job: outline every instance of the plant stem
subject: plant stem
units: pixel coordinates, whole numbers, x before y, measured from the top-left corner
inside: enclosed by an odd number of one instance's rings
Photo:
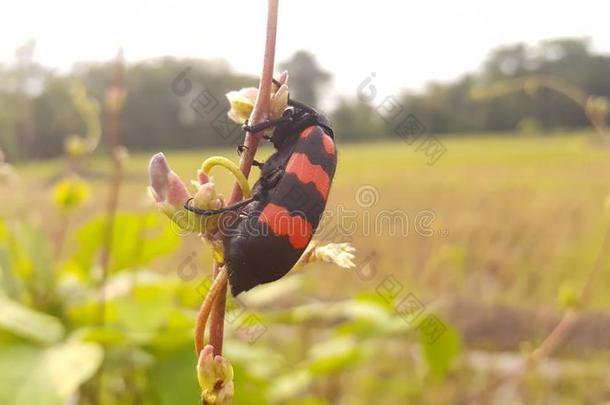
[[[99,283],[100,291],[100,301],[99,324],[104,325],[106,316],[105,289],[109,268],[113,238],[114,224],[118,203],[120,188],[123,177],[123,160],[121,155],[120,134],[120,107],[113,105],[107,106],[107,124],[108,144],[113,164],[113,171],[110,183],[108,198],[106,208],[107,223],[104,236],[105,237],[101,257],[101,267],[102,271]],[[124,84],[124,66],[122,49],[120,50],[116,58],[114,75],[109,91],[124,94],[125,89]]]
[[[269,116],[272,81],[274,68],[278,10],[279,0],[268,0],[267,28],[263,68],[260,81],[257,99],[249,121],[251,126],[265,121]],[[210,327],[210,343],[214,348],[214,355],[221,355],[223,338],[227,283],[226,278],[221,292],[213,306]],[[244,141],[245,149],[240,160],[240,169],[247,178],[249,175],[258,145],[262,137],[262,133],[253,133],[247,132]],[[242,196],[241,188],[236,182],[227,205],[233,204],[241,200]],[[215,277],[223,270],[218,266],[214,264],[213,275]]]
[[[212,284],[207,294],[205,299],[202,304],[199,311],[197,321],[197,326],[195,336],[195,348],[198,357],[204,347],[205,329],[208,318],[215,304],[223,293],[226,295],[226,289],[228,276],[225,267],[219,267],[219,271]],[[214,329],[214,325],[210,326],[212,332]]]
[[[113,164],[113,172],[110,180],[108,196],[106,207],[106,226],[100,262],[101,274],[98,283],[99,300],[98,315],[98,325],[102,327],[106,325],[106,287],[110,263],[115,218],[118,205],[120,188],[123,177],[123,160],[120,142],[120,120],[121,106],[112,102],[108,102],[109,98],[114,97],[118,94],[125,95],[124,76],[124,63],[122,50],[119,50],[115,62],[115,68],[112,83],[107,90],[106,98],[107,118],[107,125],[108,145]],[[97,397],[93,399],[95,404],[102,404],[101,395],[103,388],[103,363],[94,379],[97,391]]]

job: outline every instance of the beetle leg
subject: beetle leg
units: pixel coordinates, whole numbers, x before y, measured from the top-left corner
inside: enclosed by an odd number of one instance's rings
[[[251,126],[246,122],[242,127],[243,130],[248,132],[255,133],[277,126],[279,124],[289,121],[289,119],[285,117],[278,118],[280,119],[269,120],[256,125]]]

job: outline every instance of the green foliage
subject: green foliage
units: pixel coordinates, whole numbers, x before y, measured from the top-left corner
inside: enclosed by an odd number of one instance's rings
[[[593,52],[588,41],[579,39],[556,39],[531,47],[520,44],[504,46],[493,51],[477,72],[468,74],[451,83],[432,83],[420,94],[402,92],[397,88],[393,93],[379,94],[369,105],[352,99],[342,100],[331,115],[339,139],[356,141],[396,136],[393,130],[403,117],[386,125],[378,113],[379,103],[392,95],[402,107],[403,116],[413,114],[430,133],[475,132],[519,129],[530,132],[535,126],[545,130],[557,128],[587,126],[588,122],[581,109],[562,96],[548,91],[539,91],[507,95],[501,99],[481,101],[472,99],[473,88],[493,85],[528,75],[556,76],[573,84],[589,94],[598,95],[588,104],[589,114],[607,118],[610,83],[607,73],[610,69],[610,56]],[[235,134],[220,133],[211,126],[214,119],[228,110],[225,94],[229,91],[256,84],[256,77],[234,74],[224,62],[166,58],[127,66],[127,95],[122,116],[124,144],[132,151],[171,148],[197,148],[232,144]],[[81,65],[79,71],[62,76],[29,62],[0,70],[0,98],[0,147],[11,159],[56,156],[62,153],[64,146],[75,156],[89,152],[97,146],[100,132],[98,107],[94,100],[103,100],[112,76],[113,64]],[[323,85],[330,81],[330,75],[309,52],[299,51],[281,65],[290,71],[291,96],[295,99],[316,106]],[[208,98],[218,105],[210,112],[194,111],[199,96],[202,103]],[[179,74],[189,68],[186,77],[193,87],[187,91],[186,82],[178,82],[178,93],[174,88]],[[32,94],[27,87],[35,82],[41,90]],[[209,92],[202,95],[203,88]]]
[[[289,84],[292,98],[315,108],[317,107],[320,90],[323,85],[330,81],[331,75],[319,66],[315,56],[311,53],[304,51],[297,51],[290,59],[280,64],[280,69],[288,71],[290,75]]]
[[[333,113],[332,119],[335,126],[334,129],[338,139],[344,139],[360,141],[371,139],[384,137],[391,133],[391,128],[386,127],[380,116],[376,113],[372,107],[365,103],[347,100],[342,100],[338,107]]]
[[[160,351],[156,356],[156,360],[154,365],[149,372],[150,383],[156,400],[161,405],[186,404],[197,404],[200,396],[196,377],[194,355],[193,348],[189,345],[176,350],[166,351]]]
[[[98,345],[79,342],[68,342],[44,348],[26,345],[6,345],[0,346],[0,379],[3,383],[0,392],[0,402],[13,405],[29,405],[34,404],[47,405],[62,404],[77,392],[78,387],[84,382],[91,378],[98,369],[102,361],[103,351]]]
[[[313,375],[326,375],[352,366],[357,363],[361,356],[362,352],[355,339],[350,337],[339,337],[321,343],[312,347],[310,353],[310,358],[308,367],[308,371]]]
[[[450,368],[461,351],[461,339],[459,333],[455,328],[448,326],[443,322],[447,328],[437,339],[431,340],[424,332],[420,333],[420,342],[423,354],[430,371],[435,377],[444,377],[447,372]]]
[[[110,273],[123,269],[135,268],[149,264],[152,260],[175,250],[179,242],[179,237],[166,219],[156,213],[149,213],[139,214],[122,212],[115,216],[112,226],[111,247],[112,255],[109,267]],[[108,230],[109,226],[107,217],[101,215],[92,219],[76,231],[76,237],[78,249],[73,259],[75,263],[81,271],[86,271],[91,268],[97,256],[105,246],[108,240]]]
[[[20,299],[27,299],[39,304],[49,299],[52,294],[47,288],[54,283],[55,277],[51,243],[45,236],[40,225],[28,223],[13,223],[5,245],[8,253],[5,257],[6,261],[5,267],[11,270],[10,276],[6,271],[6,278],[7,294]]]
[[[347,145],[341,151],[341,164],[332,203],[354,204],[353,192],[364,182],[379,187],[384,208],[402,208],[411,213],[422,207],[432,207],[450,231],[450,236],[405,239],[386,237],[356,239],[360,259],[374,249],[380,256],[375,279],[364,279],[361,272],[337,271],[321,263],[237,297],[245,311],[242,317],[227,316],[224,352],[235,368],[235,404],[428,403],[454,403],[466,391],[476,393],[492,372],[473,367],[483,353],[459,343],[455,327],[445,323],[450,330],[433,343],[419,339],[417,324],[408,323],[396,313],[395,306],[411,289],[432,313],[437,310],[432,298],[470,297],[539,306],[557,300],[559,279],[581,285],[583,271],[598,254],[603,225],[594,213],[602,212],[599,202],[607,195],[606,154],[591,148],[584,138],[551,137],[447,139],[448,155],[432,170],[400,143]],[[99,258],[104,248],[105,217],[84,217],[86,212],[74,210],[62,257],[53,255],[54,218],[45,218],[44,228],[35,221],[37,207],[29,207],[29,217],[0,219],[0,382],[0,403],[14,403],[16,398],[46,405],[69,402],[90,405],[93,392],[102,391],[102,404],[196,404],[198,396],[192,340],[195,314],[202,298],[197,288],[208,268],[209,252],[202,248],[193,264],[200,276],[190,281],[179,280],[174,271],[185,258],[171,256],[179,243],[167,220],[154,213],[120,213],[112,247],[118,255],[106,284],[104,325],[100,324]],[[606,392],[607,355],[597,351],[592,358],[559,361],[551,378],[526,376],[524,400],[554,391],[569,403],[601,403]],[[76,360],[61,350],[55,352],[75,363],[78,374],[59,396],[57,381],[47,378],[50,373],[34,374],[50,351],[74,344],[100,348],[103,354],[100,366],[96,355],[83,350]],[[392,273],[404,284],[403,295],[387,301],[375,291],[380,279]],[[241,334],[242,320],[248,314],[257,314],[268,330],[253,344]],[[183,174],[201,162],[200,151],[177,155]],[[142,183],[127,181],[121,193],[126,201],[138,201],[142,194]],[[25,396],[32,377],[47,391],[46,400]],[[127,165],[127,179],[143,168],[149,156],[135,156]],[[31,184],[39,184],[40,174],[58,165],[47,164],[28,167]],[[603,275],[595,308],[607,307]],[[187,249],[200,249],[198,238],[184,238]],[[398,174],[404,186],[417,191],[404,198],[404,188],[395,188]],[[87,211],[97,212],[102,200],[89,202]],[[363,155],[375,171],[361,171]],[[503,364],[503,356],[493,354],[493,364]],[[103,378],[91,377],[91,368],[103,374]],[[150,239],[151,253],[141,254]],[[573,371],[573,362],[585,372]],[[53,376],[65,372],[52,368]],[[533,171],[546,174],[532,177]]]
[[[63,262],[55,261],[49,242],[41,228],[29,223],[0,221],[0,341],[0,380],[4,383],[0,393],[0,403],[53,405],[63,403],[73,397],[86,395],[91,379],[103,364],[105,378],[131,384],[132,390],[119,393],[102,389],[103,399],[115,403],[143,395],[170,404],[171,385],[158,384],[155,391],[149,384],[155,381],[153,377],[136,382],[147,374],[159,376],[159,366],[169,379],[180,376],[172,367],[182,367],[182,385],[188,375],[194,378],[192,347],[192,317],[187,322],[177,321],[188,308],[180,306],[178,281],[146,270],[137,271],[155,258],[173,251],[177,246],[178,237],[172,232],[168,222],[157,215],[120,213],[116,217],[113,248],[117,253],[111,267],[112,273],[106,286],[105,325],[99,325],[100,300],[95,269],[96,257],[104,246],[103,233],[108,222],[99,216],[77,230],[78,241],[82,246],[73,259]],[[150,352],[165,351],[169,354],[156,363]],[[194,379],[191,391],[197,396],[197,385]],[[168,336],[172,337],[173,345],[165,345]],[[191,362],[187,362],[185,355],[188,351]],[[73,278],[75,268],[79,278]],[[127,237],[122,244],[120,237]]]
[[[32,310],[16,302],[7,299],[0,296],[0,328],[14,334],[37,342],[50,344],[58,342],[64,336],[64,328],[62,324],[59,320],[52,316]]]

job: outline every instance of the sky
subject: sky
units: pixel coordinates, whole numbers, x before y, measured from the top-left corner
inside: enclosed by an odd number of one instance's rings
[[[399,1],[281,0],[279,20],[276,61],[285,60],[298,49],[307,49],[315,54],[321,66],[334,75],[329,93],[341,95],[355,95],[358,85],[374,71],[378,92],[389,95],[398,94],[403,89],[420,90],[431,80],[448,81],[479,67],[491,49],[503,44],[521,42],[534,45],[542,40],[559,37],[588,37],[597,52],[610,52],[610,36],[607,23],[610,7],[600,0],[559,1],[535,0],[490,1],[486,0],[462,1]],[[14,49],[32,39],[36,41],[35,60],[66,73],[76,62],[109,60],[122,45],[128,63],[167,55],[208,59],[225,58],[234,70],[259,75],[261,67],[267,2],[262,0],[216,1],[107,0],[94,2],[67,0],[7,0],[3,8],[0,26],[0,63],[10,63],[14,58]]]

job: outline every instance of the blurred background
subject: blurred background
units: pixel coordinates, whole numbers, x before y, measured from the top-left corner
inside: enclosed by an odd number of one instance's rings
[[[322,242],[349,242],[357,249],[354,270],[318,263],[228,301],[224,354],[234,365],[236,404],[591,404],[610,403],[610,297],[609,250],[610,137],[608,133],[610,85],[610,42],[604,10],[598,2],[515,1],[503,4],[488,2],[322,2],[281,2],[275,70],[289,70],[291,97],[325,111],[334,126],[340,159],[326,214],[315,238]],[[59,1],[42,3],[26,0],[4,4],[0,43],[0,404],[198,404],[193,336],[196,312],[210,284],[211,252],[196,235],[182,233],[157,211],[147,193],[149,156],[162,150],[182,179],[194,179],[202,160],[216,154],[236,160],[243,133],[227,120],[226,92],[257,84],[263,55],[266,2]],[[228,196],[233,179],[221,172],[214,175],[219,191]],[[546,339],[560,321],[563,332],[556,347]],[[274,151],[265,144],[258,155],[263,159]]]

